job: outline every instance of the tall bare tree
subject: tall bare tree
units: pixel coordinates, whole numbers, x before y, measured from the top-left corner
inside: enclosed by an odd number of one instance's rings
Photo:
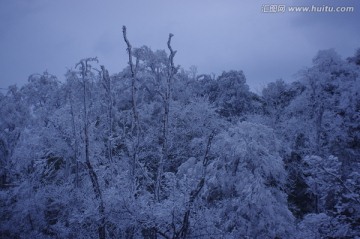
[[[138,154],[140,139],[140,130],[139,117],[137,109],[137,105],[136,96],[137,98],[136,78],[137,68],[139,61],[137,58],[136,63],[134,66],[133,60],[133,56],[132,47],[127,37],[127,31],[126,26],[123,26],[123,37],[125,42],[127,46],[128,57],[129,59],[128,63],[130,68],[131,78],[131,87],[132,107],[133,119],[132,130],[134,134],[134,137],[135,141],[133,147],[131,167],[132,187],[132,191],[134,192],[135,191],[136,179],[135,173],[136,169],[136,166],[138,162]]]
[[[177,69],[174,65],[174,57],[176,53],[171,46],[171,40],[174,35],[170,33],[168,38],[167,45],[170,52],[168,60],[167,69],[166,86],[165,95],[163,95],[164,111],[162,126],[162,151],[157,174],[155,189],[155,197],[157,201],[160,201],[160,194],[161,182],[163,174],[165,161],[168,159],[168,140],[169,120],[169,116],[171,96],[171,86],[173,77],[176,73]]]
[[[106,239],[105,223],[105,219],[104,212],[105,211],[103,198],[98,179],[97,175],[90,161],[89,146],[90,148],[89,137],[89,129],[88,110],[87,87],[88,75],[92,66],[88,62],[98,62],[97,58],[87,58],[80,61],[76,66],[76,67],[80,66],[80,73],[82,78],[83,88],[83,96],[84,118],[84,130],[85,152],[85,163],[87,167],[90,177],[95,195],[99,202],[98,210],[100,217],[100,224],[98,230],[99,239]]]

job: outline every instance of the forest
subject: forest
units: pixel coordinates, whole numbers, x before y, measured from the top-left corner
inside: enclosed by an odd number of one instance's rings
[[[360,49],[344,60],[334,49],[316,51],[311,65],[299,71],[295,80],[290,83],[280,79],[268,84],[258,95],[249,90],[244,72],[240,70],[225,71],[218,76],[198,73],[195,66],[187,70],[176,64],[176,46],[172,45],[172,34],[164,38],[164,50],[153,51],[149,46],[131,47],[131,37],[123,26],[124,53],[128,58],[128,65],[121,72],[110,74],[96,57],[82,59],[66,72],[64,82],[48,72],[30,75],[27,84],[20,87],[13,85],[0,94],[0,238],[80,238],[171,239],[200,238],[207,239],[230,238],[278,239],[283,238],[360,238]]]

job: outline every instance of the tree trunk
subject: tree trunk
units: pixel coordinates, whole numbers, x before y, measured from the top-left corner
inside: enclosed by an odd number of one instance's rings
[[[126,26],[123,26],[123,34],[124,40],[127,46],[127,49],[129,61],[128,63],[130,68],[131,76],[131,87],[132,101],[133,123],[133,135],[135,138],[132,155],[132,160],[130,164],[131,166],[132,188],[132,192],[134,192],[136,187],[136,165],[138,161],[137,156],[138,158],[138,151],[140,139],[140,131],[139,118],[137,110],[136,93],[136,72],[139,61],[137,59],[135,67],[132,60],[133,57],[132,52],[132,47],[130,43],[127,38]]]
[[[94,192],[96,197],[99,201],[99,205],[98,210],[101,220],[100,219],[100,224],[98,227],[98,233],[99,239],[106,239],[105,223],[104,208],[104,204],[97,175],[91,164],[90,160],[89,147],[89,137],[88,130],[89,132],[88,114],[87,99],[86,78],[88,70],[88,61],[97,61],[97,58],[89,58],[84,60],[80,61],[82,73],[83,85],[83,91],[84,121],[84,130],[85,152],[85,163],[88,169],[89,174],[92,184]]]
[[[107,96],[107,152],[108,160],[111,164],[112,162],[112,146],[111,142],[112,132],[112,121],[113,123],[112,114],[112,105],[113,103],[111,91],[111,80],[108,72],[103,65],[102,67],[101,65],[103,82],[103,87],[105,88]]]
[[[168,62],[168,71],[166,81],[166,87],[165,96],[163,97],[164,103],[164,112],[162,126],[162,150],[160,159],[158,167],[156,182],[155,189],[155,199],[159,202],[161,198],[161,184],[164,168],[164,164],[168,157],[168,138],[169,116],[170,109],[171,93],[171,81],[173,77],[176,73],[176,69],[174,66],[173,60],[176,53],[171,46],[171,38],[174,36],[170,32],[167,44],[170,51]]]
[[[73,104],[72,92],[70,92],[70,111],[72,123],[72,127],[74,142],[74,155],[75,169],[75,187],[79,187],[79,173],[78,154],[78,143],[76,133],[75,117],[74,113]]]

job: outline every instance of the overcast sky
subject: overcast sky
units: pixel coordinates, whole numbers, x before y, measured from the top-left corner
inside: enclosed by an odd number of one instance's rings
[[[170,32],[174,34],[172,45],[178,52],[174,61],[187,70],[192,64],[198,67],[198,73],[214,73],[218,76],[224,70],[243,70],[247,78],[247,82],[253,91],[259,91],[268,83],[280,78],[290,82],[295,79],[293,75],[305,67],[310,66],[313,58],[318,50],[333,48],[344,58],[353,55],[356,49],[360,47],[360,0],[354,0],[220,0],[57,0],[0,0],[0,88],[6,88],[12,84],[22,85],[27,82],[28,76],[33,73],[41,73],[46,70],[63,80],[67,69],[72,68],[81,58],[97,56],[102,64],[109,69],[110,74],[120,72],[127,64],[125,43],[122,38],[122,24],[128,27],[128,38],[134,47],[146,45],[154,50],[166,48],[166,41]],[[312,6],[354,6],[355,13],[262,13],[262,6],[275,3],[290,6]]]

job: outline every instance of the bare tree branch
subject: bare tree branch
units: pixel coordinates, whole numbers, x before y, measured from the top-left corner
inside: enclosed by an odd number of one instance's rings
[[[132,90],[131,89],[132,95],[132,107],[134,123],[135,137],[135,142],[134,149],[132,153],[132,159],[131,166],[132,164],[131,175],[133,183],[133,192],[135,189],[135,174],[138,154],[138,150],[140,141],[140,131],[139,118],[137,110],[136,93],[136,69],[139,62],[137,59],[136,63],[136,67],[134,67],[132,59],[133,57],[132,48],[127,36],[126,26],[123,26],[123,34],[124,40],[127,46],[127,49],[129,61],[128,63],[130,67],[131,75],[131,82],[132,82],[131,86]]]
[[[122,31],[123,29],[123,37],[125,42],[127,46],[127,49],[129,61],[128,63],[130,67],[130,72],[131,70],[132,77],[135,77],[135,73],[132,59],[133,54],[132,53],[132,47],[127,37],[127,30],[126,26],[123,26]]]

